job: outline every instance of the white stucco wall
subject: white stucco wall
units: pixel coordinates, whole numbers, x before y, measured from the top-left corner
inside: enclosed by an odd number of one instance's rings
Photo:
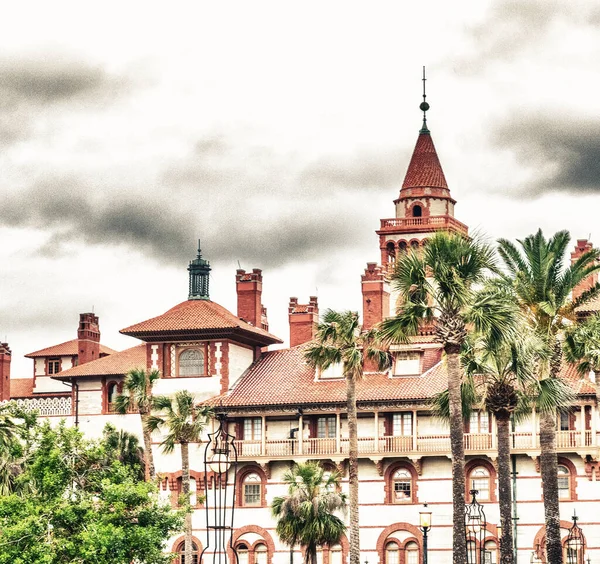
[[[230,387],[250,365],[253,361],[254,355],[254,350],[231,343],[229,343],[229,379]]]

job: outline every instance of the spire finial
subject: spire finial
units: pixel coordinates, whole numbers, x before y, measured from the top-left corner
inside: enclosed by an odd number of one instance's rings
[[[423,65],[423,76],[422,80],[423,84],[423,101],[419,106],[423,113],[423,124],[421,132],[428,133],[429,131],[427,127],[426,116],[427,111],[430,107],[426,100],[426,69]]]
[[[201,255],[201,241],[199,237],[198,242],[198,256],[200,259]]]

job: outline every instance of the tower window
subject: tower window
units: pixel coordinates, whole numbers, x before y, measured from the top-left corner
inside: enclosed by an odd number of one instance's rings
[[[204,351],[195,348],[193,349],[187,349],[181,352],[178,359],[179,361],[179,377],[185,377],[202,376],[206,374],[205,363],[205,358]]]
[[[421,217],[422,215],[422,209],[420,205],[415,205],[413,208],[413,217]]]

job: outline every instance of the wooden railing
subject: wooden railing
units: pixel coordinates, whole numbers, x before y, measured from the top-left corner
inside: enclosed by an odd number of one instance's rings
[[[240,440],[235,441],[239,457],[252,459],[257,457],[282,458],[301,456],[347,455],[349,450],[349,441],[347,437],[338,438],[306,438],[301,441],[297,439],[257,440],[250,441]],[[423,434],[423,435],[367,437],[358,437],[358,452],[362,455],[391,454],[395,455],[418,454],[432,454],[437,453],[446,454],[450,452],[450,438],[448,434]],[[598,448],[600,440],[600,432],[595,435],[589,430],[583,432],[579,431],[557,431],[557,449],[563,451],[576,451],[582,448],[591,449]],[[497,448],[495,436],[490,433],[465,433],[464,438],[464,447],[467,454],[491,452]],[[539,451],[539,435],[528,432],[513,432],[510,436],[512,451]]]

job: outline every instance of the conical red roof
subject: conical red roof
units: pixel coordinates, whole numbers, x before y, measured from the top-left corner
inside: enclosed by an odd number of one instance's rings
[[[448,186],[440,163],[435,148],[431,135],[428,131],[421,131],[418,138],[402,187],[400,197],[404,196],[403,192],[407,189],[418,188],[435,188],[448,190]]]

